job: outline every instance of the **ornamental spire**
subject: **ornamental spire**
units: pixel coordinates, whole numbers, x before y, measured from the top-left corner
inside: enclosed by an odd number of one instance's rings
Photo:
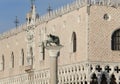
[[[28,13],[26,18],[28,26],[29,25],[35,25],[36,19],[36,13],[35,0],[31,0],[31,9],[29,13]]]
[[[31,0],[31,4],[32,6],[35,2],[35,0]]]
[[[16,18],[14,22],[17,29],[19,22],[17,15]]]
[[[50,7],[50,3],[49,6],[47,10],[50,17],[50,14],[52,10],[51,5]]]

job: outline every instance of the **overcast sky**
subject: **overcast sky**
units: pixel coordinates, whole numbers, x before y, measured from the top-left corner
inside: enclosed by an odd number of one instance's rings
[[[24,23],[25,21],[26,13],[29,12],[31,3],[30,1],[32,0],[0,0],[0,33],[10,30],[11,28],[15,28],[15,24],[14,21],[16,16],[18,17],[20,24]],[[45,14],[47,11],[47,9],[49,5],[50,4],[53,9],[56,9],[68,3],[70,3],[74,1],[75,0],[36,0],[35,2],[37,10],[37,12],[41,15]]]

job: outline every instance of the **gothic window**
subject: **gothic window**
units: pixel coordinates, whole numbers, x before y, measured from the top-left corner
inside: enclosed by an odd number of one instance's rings
[[[87,82],[86,80],[84,84],[87,84]]]
[[[1,56],[0,65],[0,69],[1,71],[4,70],[4,55]]]
[[[100,84],[107,84],[107,79],[104,73],[103,75],[102,73],[101,82]]]
[[[76,33],[74,31],[72,34],[72,52],[76,52],[77,48],[77,44]]]
[[[21,64],[24,65],[24,50],[22,48],[21,53]]]
[[[92,79],[90,83],[91,84],[98,84],[97,77],[95,73],[92,75]]]
[[[120,29],[118,30],[117,30],[113,33],[112,38],[112,43],[111,44],[112,50],[120,50]]]
[[[110,84],[117,84],[116,81],[115,75],[113,73],[110,79]]]
[[[33,49],[34,48],[30,47],[30,56],[33,57]]]
[[[14,53],[12,51],[11,58],[11,68],[14,68]]]
[[[5,66],[5,62],[4,55],[2,55],[2,70],[4,70]]]
[[[33,49],[34,48],[30,47],[30,54],[31,64],[33,64]]]
[[[42,41],[40,44],[40,61],[46,60],[45,59],[45,50],[44,45],[45,45]]]

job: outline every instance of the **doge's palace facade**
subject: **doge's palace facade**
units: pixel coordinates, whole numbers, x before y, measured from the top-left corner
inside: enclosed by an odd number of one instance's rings
[[[120,84],[120,26],[120,1],[118,0],[77,0],[72,3],[53,11],[51,11],[47,14],[43,16],[37,16],[35,4],[32,4],[30,12],[26,15],[26,23],[22,25],[15,29],[13,29],[0,35],[0,84]]]

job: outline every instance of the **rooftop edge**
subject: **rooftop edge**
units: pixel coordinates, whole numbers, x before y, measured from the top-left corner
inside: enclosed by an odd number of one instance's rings
[[[115,1],[113,0],[77,0],[64,6],[56,10],[50,12],[50,16],[49,13],[46,14],[38,18],[40,19],[36,20],[36,25],[38,25],[42,23],[58,17],[63,15],[72,11],[80,8],[84,6],[98,5],[102,6],[106,6],[115,7],[115,8],[120,7],[120,0]],[[17,27],[19,28],[14,28],[8,31],[1,34],[0,35],[0,40],[7,38],[8,38],[21,32],[27,29],[27,24],[25,24],[27,23],[23,24],[19,26]]]

